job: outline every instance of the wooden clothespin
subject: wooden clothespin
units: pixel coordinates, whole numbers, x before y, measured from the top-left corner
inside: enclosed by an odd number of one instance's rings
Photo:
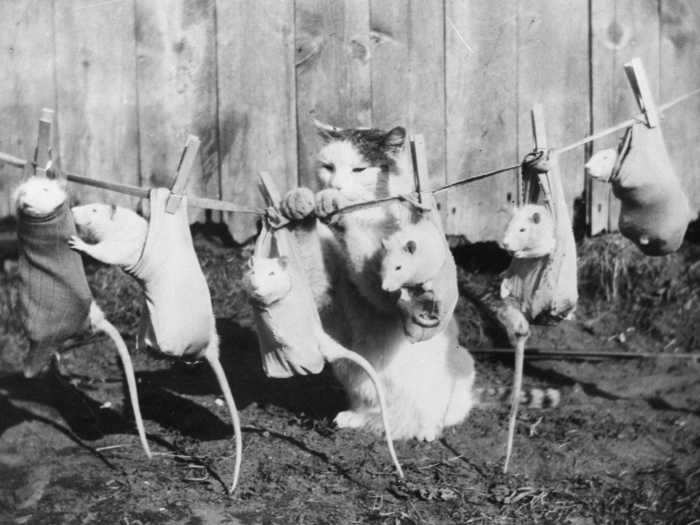
[[[651,128],[658,126],[660,121],[658,109],[654,101],[651,88],[641,59],[637,57],[623,65],[627,78],[639,107],[645,118],[647,126]]]
[[[266,205],[267,206],[277,207],[281,200],[281,195],[272,178],[268,172],[260,172],[258,185]]]
[[[52,126],[54,114],[54,109],[43,108],[40,115],[37,143],[34,155],[34,162],[35,168],[34,172],[36,176],[45,177],[47,165],[51,159],[51,140]]]
[[[543,155],[545,163],[547,160],[546,156],[548,148],[548,143],[545,120],[544,109],[541,103],[535,103],[531,111],[531,118],[533,139],[535,144],[535,149],[536,153]],[[539,184],[545,195],[546,202],[551,206],[553,205],[552,198],[552,193],[549,179],[546,173],[541,173],[538,177]]]
[[[189,135],[180,158],[174,181],[170,188],[171,193],[166,203],[166,212],[171,213],[175,213],[181,202],[192,167],[197,156],[200,145],[200,141],[198,137],[193,135]]]
[[[429,211],[435,207],[434,197],[430,190],[429,174],[425,141],[422,134],[411,135],[409,142],[413,167],[414,183],[417,195],[417,201],[413,204],[425,211]]]

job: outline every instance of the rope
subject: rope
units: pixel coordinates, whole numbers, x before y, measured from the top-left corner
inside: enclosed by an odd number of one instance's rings
[[[151,189],[132,185],[107,182],[80,176],[72,173],[65,173],[66,178],[72,182],[92,186],[141,198],[148,198]],[[561,154],[629,127],[643,121],[643,114],[638,114],[631,118],[562,147],[550,149],[550,154]],[[265,216],[269,214],[267,210],[251,208],[243,208],[226,201],[201,197],[188,197],[188,203],[196,207],[227,212]],[[415,207],[425,210],[423,206],[409,195],[401,195],[354,203],[334,211],[329,216],[383,204],[394,201],[403,201],[411,203]],[[521,163],[486,172],[455,181],[426,192],[436,194],[461,185],[470,183],[502,173],[521,168]],[[700,93],[700,87],[657,107],[661,113],[680,103]],[[0,161],[22,168],[29,164],[26,160],[0,152]],[[282,222],[272,221],[271,229],[278,229],[286,225],[290,221]]]

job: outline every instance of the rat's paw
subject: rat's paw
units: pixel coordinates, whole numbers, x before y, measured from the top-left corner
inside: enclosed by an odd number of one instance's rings
[[[335,212],[347,203],[347,199],[341,194],[339,190],[331,188],[325,189],[318,192],[315,197],[316,203],[316,213],[318,217],[324,219]]]
[[[435,440],[439,437],[441,433],[439,429],[435,428],[427,429],[423,428],[415,434],[416,439],[422,441],[431,442]]]
[[[366,414],[351,410],[339,412],[334,419],[334,421],[338,428],[359,428],[365,425],[367,418]]]
[[[309,216],[314,211],[315,205],[315,200],[313,192],[309,188],[303,187],[299,187],[291,190],[284,196],[280,204],[280,208],[282,215],[291,220],[301,220]]]
[[[81,239],[73,234],[68,241],[68,244],[72,250],[81,251],[85,252],[88,248],[88,245]]]

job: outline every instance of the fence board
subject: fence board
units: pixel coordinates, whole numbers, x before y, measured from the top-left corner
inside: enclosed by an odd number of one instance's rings
[[[427,143],[428,171],[432,188],[445,183],[445,103],[444,48],[442,44],[444,32],[444,4],[442,0],[371,0],[370,20],[372,107],[372,125],[382,129],[389,129],[397,125],[406,126],[409,134],[422,133]]]
[[[201,140],[200,154],[192,170],[186,192],[190,194],[216,198],[220,196],[217,111],[215,7],[213,3],[190,0],[136,0],[136,27],[137,79],[139,122],[140,165],[143,182],[155,186],[171,186],[180,155],[188,134],[196,134]],[[202,211],[190,209],[190,220],[202,219]]]
[[[518,84],[519,88],[519,158],[533,149],[530,110],[535,103],[542,103],[545,111],[547,136],[550,147],[561,146],[587,135],[590,127],[589,120],[588,56],[587,3],[579,0],[528,0],[519,2]],[[570,215],[573,218],[574,200],[582,195],[584,190],[584,153],[582,147],[562,155],[559,162],[562,183]],[[562,23],[566,20],[581,21],[576,23]]]
[[[314,158],[320,144],[312,122],[314,118],[340,127],[371,126],[371,86],[369,32],[369,0],[339,0],[332,2],[321,0],[296,0],[296,74],[299,168],[299,179],[301,184],[317,188]]]
[[[446,163],[447,179],[451,181],[517,162],[517,118],[516,65],[517,5],[515,0],[482,0],[466,2],[459,0],[446,0],[446,120],[447,126]],[[447,196],[446,233],[464,235],[471,241],[492,240],[500,238],[509,217],[510,204],[516,199],[516,189],[514,172],[499,175],[450,190]]]
[[[0,151],[25,159],[32,159],[37,135],[39,117],[42,107],[54,108],[55,103],[53,29],[53,4],[42,0],[13,0],[0,2],[0,46],[3,80],[0,84]],[[20,182],[23,173],[20,169],[0,163],[0,217],[13,213],[10,200],[13,188]]]
[[[659,25],[657,0],[592,0],[591,26],[592,36],[592,46],[591,68],[593,77],[592,116],[594,130],[599,130],[628,118],[639,111],[623,70],[623,64],[636,56],[641,58],[647,70],[655,99],[659,101],[659,84],[658,80],[659,62]],[[616,231],[619,212],[619,204],[612,194],[609,184],[594,183],[591,224],[596,227],[591,230],[592,234],[598,233],[604,225],[608,231]],[[594,143],[594,151],[616,146],[620,133]]]
[[[294,54],[294,3],[290,0],[269,0],[243,3],[218,0],[217,5],[218,71],[220,143],[222,164],[222,197],[246,207],[263,205],[256,183],[259,170],[271,172],[282,192],[296,185],[297,177]],[[255,218],[247,215],[229,215],[226,220],[235,240],[242,241],[255,234]]]
[[[656,102],[663,103],[700,87],[700,5],[697,1],[687,0],[661,0],[660,80],[660,99]],[[700,96],[696,96],[667,111],[661,124],[674,166],[691,198],[691,203],[695,212],[700,208],[700,138],[700,126],[697,118],[700,114]]]
[[[69,170],[94,178],[116,182],[139,184],[136,94],[135,79],[134,8],[131,0],[105,3],[88,0],[75,0],[71,2],[55,2],[57,93],[57,133],[60,133],[60,149],[62,165]],[[83,202],[94,200],[119,203],[134,203],[134,198],[94,188],[81,187],[75,191]]]

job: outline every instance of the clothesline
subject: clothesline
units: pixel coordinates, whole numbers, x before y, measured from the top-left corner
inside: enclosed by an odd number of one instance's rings
[[[151,189],[133,185],[104,181],[81,176],[73,173],[64,173],[67,180],[80,184],[92,186],[141,198],[148,198]],[[552,154],[561,154],[629,127],[639,122],[643,122],[644,114],[637,114],[631,118],[597,132],[564,146],[550,149]],[[188,196],[188,203],[196,207],[220,211],[265,216],[267,212],[263,209],[245,208],[221,200],[202,197]],[[396,201],[408,202],[417,207],[423,207],[411,196],[415,194],[408,194],[352,203],[335,211],[332,215]],[[521,165],[515,164],[509,166],[492,170],[451,182],[428,191],[427,193],[437,194],[461,185],[476,181],[509,171],[519,169]],[[674,106],[700,93],[700,88],[682,95],[657,107],[660,114]],[[0,161],[23,169],[28,164],[26,160],[4,153],[0,152]]]

